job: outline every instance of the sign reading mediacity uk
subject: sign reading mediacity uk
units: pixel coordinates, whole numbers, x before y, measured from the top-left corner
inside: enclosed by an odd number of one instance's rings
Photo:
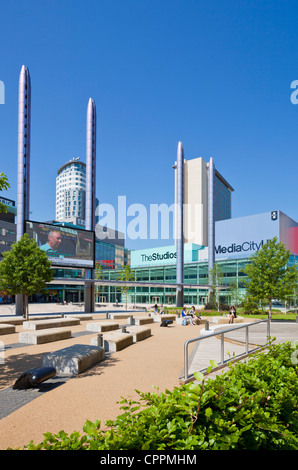
[[[29,237],[34,239],[42,250],[46,252],[53,266],[83,268],[94,268],[95,262],[95,233],[91,231],[58,225],[45,224],[40,222],[26,221],[25,227]]]

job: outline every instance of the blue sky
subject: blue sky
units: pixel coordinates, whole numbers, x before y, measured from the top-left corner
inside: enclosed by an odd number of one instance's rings
[[[95,98],[97,113],[97,196],[101,203],[108,203],[117,207],[117,196],[127,196],[127,204],[139,203],[144,205],[174,202],[174,173],[173,169],[179,140],[183,143],[185,158],[203,157],[207,162],[212,155],[216,167],[234,188],[232,216],[237,217],[279,209],[298,221],[297,155],[298,106],[291,103],[291,81],[298,80],[297,23],[298,5],[296,1],[164,0],[55,1],[13,0],[1,3],[1,48],[0,79],[5,83],[5,104],[0,106],[0,170],[7,174],[12,188],[3,195],[16,200],[17,166],[17,114],[19,73],[23,64],[29,68],[32,85],[31,159],[31,183],[30,206],[32,220],[52,220],[55,216],[55,181],[58,167],[76,155],[85,161],[86,110],[89,97]],[[168,244],[163,240],[127,240],[128,248],[149,247]]]

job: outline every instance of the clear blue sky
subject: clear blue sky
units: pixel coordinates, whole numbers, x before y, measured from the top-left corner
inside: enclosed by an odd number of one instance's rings
[[[172,166],[175,161],[178,141],[182,141],[186,158],[203,157],[207,162],[212,155],[216,167],[234,188],[232,216],[237,217],[279,209],[298,221],[297,188],[298,106],[291,103],[291,82],[298,79],[298,56],[297,27],[298,5],[296,1],[186,0],[86,0],[66,1],[14,0],[1,3],[1,48],[0,79],[5,83],[5,104],[0,106],[0,170],[7,174],[12,188],[3,195],[16,200],[17,166],[17,123],[19,74],[23,64],[29,68],[32,85],[31,158],[31,189],[30,206],[32,220],[49,220],[55,218],[55,181],[58,167],[76,155],[85,161],[86,110],[89,97],[95,98],[97,114],[97,196],[102,203],[117,205],[118,195],[126,195],[128,204],[174,203],[174,173]],[[131,248],[166,245],[166,241],[146,240],[126,243]]]

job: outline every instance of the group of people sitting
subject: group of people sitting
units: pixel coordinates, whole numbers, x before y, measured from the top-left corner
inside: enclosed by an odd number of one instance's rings
[[[192,306],[192,307],[187,313],[185,307],[183,307],[181,314],[184,319],[189,320],[191,325],[198,325],[200,322],[201,316],[200,318],[200,313],[196,314],[196,311],[194,306]]]
[[[197,325],[199,324],[201,319],[200,312],[196,313],[195,307],[193,305],[191,308],[187,313],[185,305],[182,310],[181,315],[184,319],[189,320],[191,325]],[[229,323],[233,323],[234,318],[236,318],[236,310],[234,306],[232,306],[229,312]],[[161,304],[160,309],[159,311],[158,307],[156,303],[154,306],[154,315],[160,314],[159,315],[166,313],[164,311],[163,304]]]

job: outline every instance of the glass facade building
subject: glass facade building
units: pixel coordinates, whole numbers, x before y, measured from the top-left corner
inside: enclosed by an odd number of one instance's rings
[[[216,221],[215,226],[215,260],[221,274],[220,284],[228,288],[220,292],[220,300],[228,304],[235,303],[245,294],[245,275],[243,271],[251,256],[259,250],[266,241],[275,237],[291,252],[289,264],[298,266],[298,223],[280,211],[272,211],[256,215]],[[131,267],[134,273],[134,280],[155,283],[176,283],[176,247],[174,246],[152,248],[145,250],[136,250],[131,252]],[[185,287],[184,292],[184,302],[188,304],[201,305],[207,302],[208,296],[208,274],[209,270],[208,257],[208,247],[201,246],[196,244],[184,244],[184,284],[199,284],[200,288],[192,289]],[[128,295],[128,302],[133,303],[144,303],[151,304],[157,302],[167,304],[176,304],[176,288],[152,286],[147,287],[132,287]],[[115,287],[110,286],[104,288],[103,293],[107,302],[118,300],[124,301],[120,291]],[[118,275],[117,271],[110,272],[106,271],[102,279],[116,280]]]

